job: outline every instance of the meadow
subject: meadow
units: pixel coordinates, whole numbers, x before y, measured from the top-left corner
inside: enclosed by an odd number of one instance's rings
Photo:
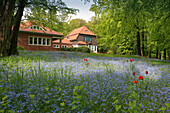
[[[27,113],[98,113],[114,113],[118,112],[137,113],[141,112],[152,113],[162,112],[166,113],[170,112],[170,84],[170,61],[163,62],[135,56],[119,56],[99,55],[92,53],[87,54],[58,51],[59,52],[50,52],[20,51],[20,56],[13,56],[2,58],[0,60],[0,112]]]

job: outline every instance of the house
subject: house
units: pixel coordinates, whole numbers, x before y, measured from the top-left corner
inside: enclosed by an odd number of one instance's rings
[[[51,30],[47,27],[43,27],[43,26],[38,24],[35,22],[26,22],[20,25],[20,27],[18,37],[18,46],[21,46],[27,50],[32,50],[49,51],[55,51],[59,48],[53,43],[54,40],[58,40],[59,41],[59,45],[62,45],[61,44],[62,39],[63,35],[63,34],[57,32],[53,30]],[[60,48],[62,46],[58,47]]]
[[[97,46],[96,35],[90,31],[87,27],[83,26],[82,27],[75,29],[62,40],[62,46],[63,48],[68,47],[72,47],[73,45],[73,47],[88,46],[91,50],[93,52],[97,52]],[[52,42],[58,47],[60,46],[59,44],[59,40],[56,40]]]

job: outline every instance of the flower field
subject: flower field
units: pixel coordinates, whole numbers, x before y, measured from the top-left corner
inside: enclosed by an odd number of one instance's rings
[[[149,113],[162,112],[166,113],[170,112],[170,89],[169,85],[170,81],[170,65],[153,65],[147,62],[143,59],[135,58],[113,57],[87,57],[87,55],[83,53],[59,52],[38,52],[22,51],[19,56],[8,57],[0,59],[0,112],[28,113],[26,112],[35,113],[75,113],[111,113],[118,112],[137,113],[142,112]]]

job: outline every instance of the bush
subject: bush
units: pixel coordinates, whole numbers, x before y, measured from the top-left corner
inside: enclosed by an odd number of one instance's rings
[[[76,51],[76,47],[71,47],[67,49],[69,50],[67,51]]]
[[[90,48],[86,46],[81,46],[83,47],[72,47],[66,48],[62,48],[62,51],[70,51],[79,52],[90,53],[91,52]]]
[[[86,46],[81,46],[83,47],[78,47],[76,48],[78,52],[90,53],[91,52],[90,48]]]
[[[21,46],[17,46],[17,50],[26,50]]]

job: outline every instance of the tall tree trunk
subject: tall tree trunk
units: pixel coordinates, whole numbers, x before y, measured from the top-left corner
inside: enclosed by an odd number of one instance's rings
[[[161,59],[161,51],[160,49],[158,53],[159,55],[159,59]]]
[[[19,30],[21,19],[23,15],[24,8],[27,0],[20,0],[19,3],[19,7],[15,16],[14,25],[10,38],[11,39],[10,43],[11,42],[10,50],[9,51],[9,55],[8,53],[9,57],[11,55],[18,55],[19,54],[17,50],[18,35],[19,31]]]
[[[137,55],[141,55],[140,40],[140,33],[138,29],[137,34]]]
[[[166,49],[164,49],[164,58],[166,61]]]
[[[148,51],[147,44],[147,35],[145,38],[145,45],[146,49],[145,47],[146,55],[147,56],[148,55]]]
[[[3,9],[1,6],[0,11],[1,14],[0,15],[1,16],[0,21],[0,57],[4,57],[8,55],[8,51],[10,47],[10,35],[12,27],[12,16],[14,12],[15,0],[6,0],[5,3],[1,2],[5,0],[1,0],[0,4],[2,7],[2,4],[4,4]]]
[[[168,51],[168,60],[170,60],[170,51]]]
[[[144,30],[142,33],[142,56],[145,56],[144,45]]]
[[[148,57],[151,58],[151,47],[149,48]]]
[[[156,59],[158,59],[158,51],[159,51],[157,46],[156,49]]]

